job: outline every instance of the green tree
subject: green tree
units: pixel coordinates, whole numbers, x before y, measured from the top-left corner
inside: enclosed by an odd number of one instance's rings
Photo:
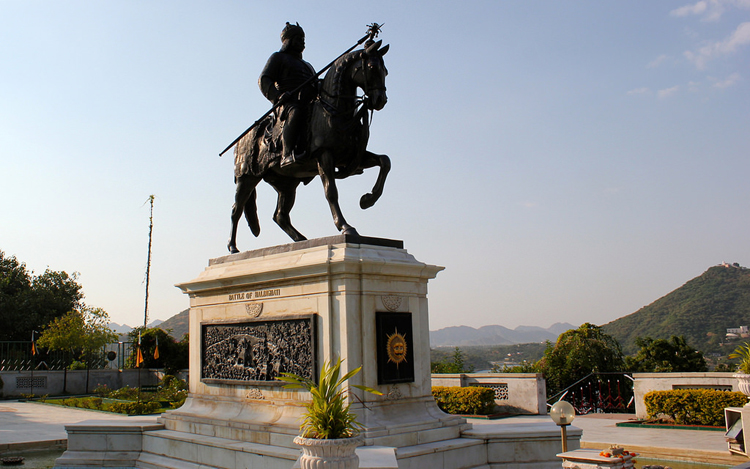
[[[431,364],[431,372],[440,374],[461,373],[470,373],[474,371],[474,365],[466,365],[463,352],[457,347],[456,347],[453,354],[451,362],[446,359]]]
[[[635,356],[629,356],[625,358],[626,367],[628,371],[637,372],[704,372],[708,370],[705,358],[701,352],[689,346],[683,336],[673,336],[669,340],[661,339],[653,339],[649,337],[642,338],[638,337],[635,342],[640,349]]]
[[[548,343],[544,355],[537,364],[538,369],[545,375],[548,395],[552,396],[592,372],[609,372],[622,371],[624,367],[623,355],[619,344],[614,338],[604,333],[600,327],[589,323],[585,323],[577,329],[568,330],[559,336],[555,344]]]
[[[175,374],[179,371],[189,367],[189,337],[186,333],[181,341],[177,341],[161,328],[147,328],[139,327],[129,332],[129,338],[134,345],[126,362],[127,367],[136,367],[137,347],[139,332],[141,336],[141,349],[144,362],[140,367],[164,369],[167,374]],[[155,356],[157,340],[159,349],[158,358]]]
[[[117,334],[108,327],[109,322],[109,316],[103,309],[86,306],[69,312],[61,317],[54,319],[43,331],[37,343],[39,346],[55,350],[70,350],[76,359],[82,359],[90,364],[93,358],[97,357],[105,345],[112,342],[116,342],[118,338]]]
[[[27,270],[26,265],[20,262],[13,256],[7,256],[0,250],[0,340],[15,340],[24,341],[31,340],[32,330],[41,331],[50,321],[82,306],[83,294],[77,280],[77,274],[69,275],[65,272],[47,270],[37,277]]]
[[[81,307],[53,320],[48,325],[43,331],[37,343],[39,346],[55,350],[70,350],[74,358],[85,362],[87,371],[86,388],[87,393],[89,388],[88,371],[94,362],[101,358],[103,347],[108,343],[117,341],[119,336],[108,327],[109,317],[104,309],[81,306]]]

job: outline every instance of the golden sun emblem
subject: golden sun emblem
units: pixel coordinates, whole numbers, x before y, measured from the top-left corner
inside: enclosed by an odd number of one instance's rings
[[[398,367],[399,364],[406,361],[407,345],[405,337],[396,329],[393,334],[388,335],[388,338],[386,346],[388,358],[388,362],[392,362]]]

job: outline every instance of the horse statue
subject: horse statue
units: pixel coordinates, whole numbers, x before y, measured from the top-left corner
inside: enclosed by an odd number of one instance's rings
[[[364,48],[343,55],[335,61],[323,80],[318,97],[312,104],[308,129],[307,148],[308,158],[281,168],[279,154],[273,151],[273,144],[264,136],[273,132],[274,123],[270,115],[237,142],[235,149],[235,167],[234,172],[236,187],[235,199],[231,215],[232,225],[228,248],[231,253],[237,253],[236,238],[238,223],[243,213],[254,236],[260,235],[256,201],[256,186],[262,180],[271,185],[278,194],[276,211],[272,219],[295,241],[307,240],[291,223],[290,212],[295,202],[296,190],[300,182],[306,184],[320,175],[336,228],[343,234],[358,235],[355,229],[346,222],[339,206],[336,180],[362,173],[366,168],[379,167],[379,173],[371,192],[363,195],[360,200],[360,208],[366,209],[374,205],[381,195],[390,166],[389,156],[376,154],[366,150],[369,137],[368,111],[381,110],[387,102],[385,79],[387,72],[383,59],[390,45],[381,47],[383,41],[369,41]],[[363,97],[356,96],[359,88],[365,93]]]

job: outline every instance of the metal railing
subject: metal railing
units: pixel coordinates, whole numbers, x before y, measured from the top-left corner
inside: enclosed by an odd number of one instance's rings
[[[28,341],[0,341],[0,371],[57,370],[63,370],[70,367],[74,360],[73,354],[68,351],[52,351],[36,346],[36,354],[32,353],[32,343]],[[133,346],[131,342],[108,343],[91,361],[91,369],[98,369],[106,368],[113,369],[125,369],[126,359],[130,354]]]
[[[628,373],[620,372],[610,372],[606,373],[591,373],[546,400],[548,407],[560,400],[564,400],[573,405],[577,414],[584,415],[590,413],[629,413],[634,412],[633,378]]]

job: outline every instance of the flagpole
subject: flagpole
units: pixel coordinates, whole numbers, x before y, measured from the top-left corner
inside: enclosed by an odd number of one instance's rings
[[[33,329],[32,331],[32,341],[31,339],[32,347],[32,353],[31,374],[31,380],[30,385],[31,391],[30,393],[33,399],[34,392],[33,394],[34,382],[33,380],[34,364],[36,352],[34,342],[34,335],[35,331]]]
[[[138,342],[137,348],[136,361],[138,377],[137,381],[138,385],[138,402],[141,403],[141,376],[140,367],[142,362],[141,341],[141,331],[139,331]]]

